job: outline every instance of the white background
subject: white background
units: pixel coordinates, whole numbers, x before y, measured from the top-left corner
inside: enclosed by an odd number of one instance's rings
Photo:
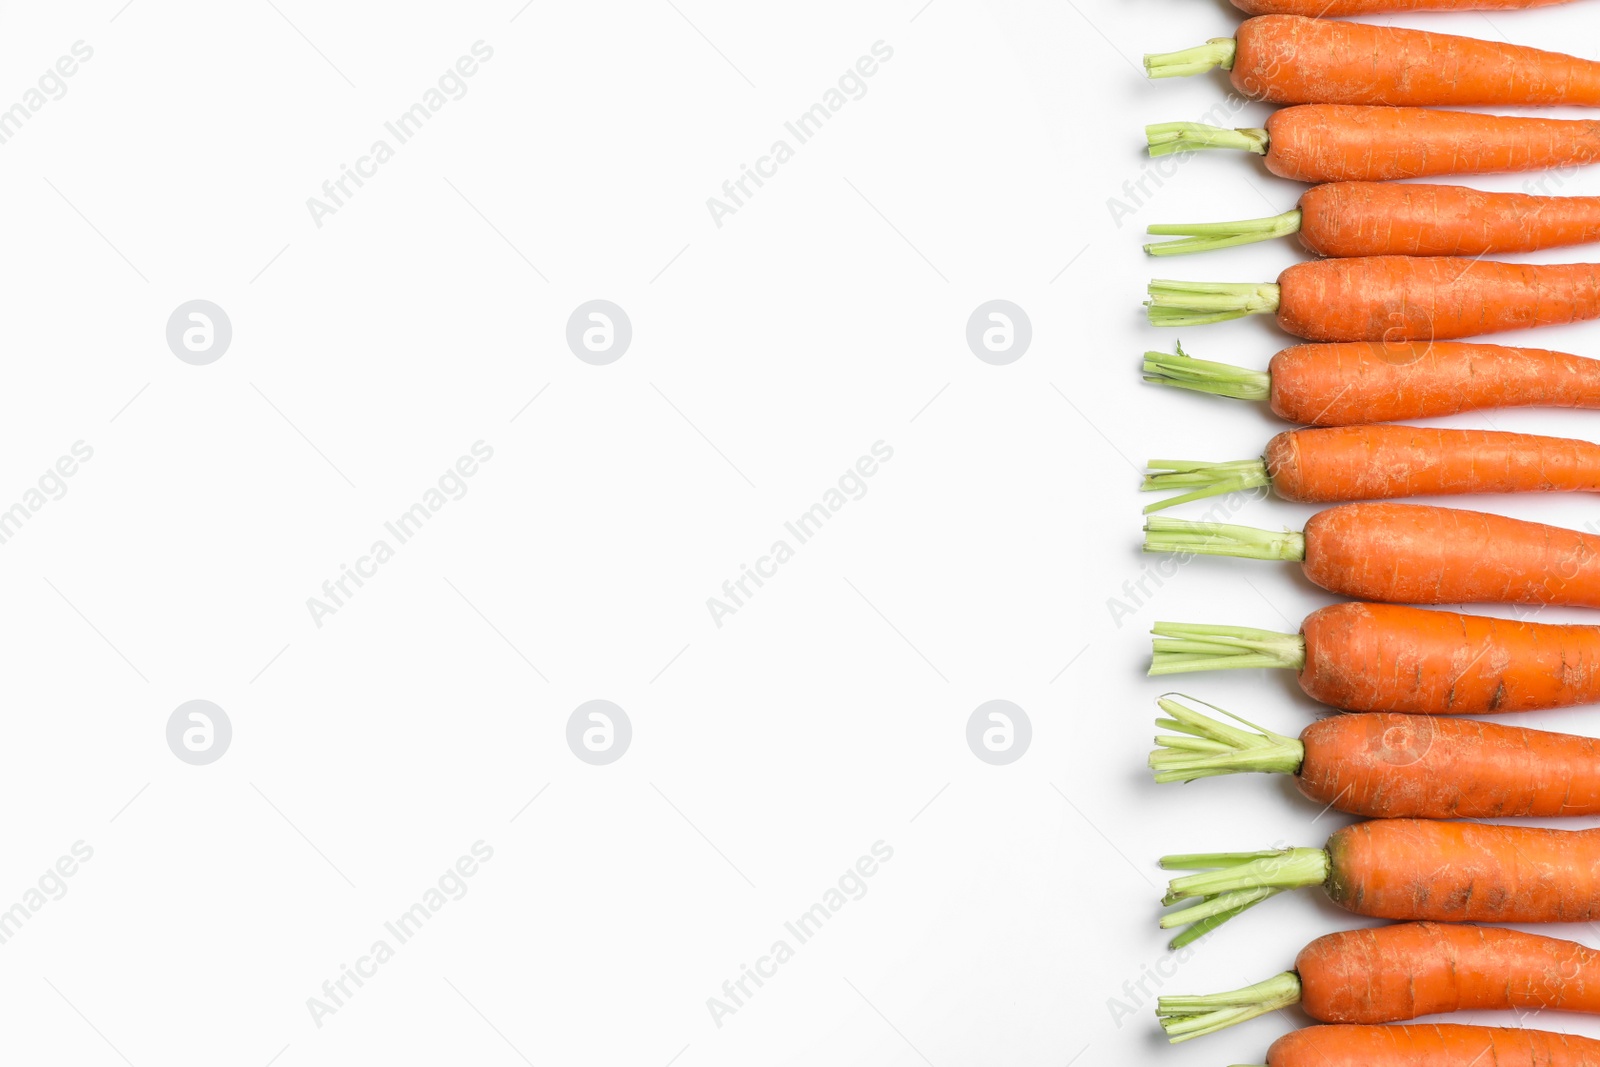
[[[1108,204],[1143,174],[1142,123],[1199,117],[1226,88],[1220,77],[1145,85],[1136,57],[1230,33],[1236,13],[1206,0],[752,4],[683,0],[607,4],[116,1],[9,7],[0,36],[0,107],[15,101],[79,39],[95,54],[1,151],[6,379],[0,391],[0,508],[15,503],[79,439],[95,456],[0,551],[7,678],[1,909],[81,839],[95,854],[0,950],[1,1048],[7,1061],[88,1064],[568,1063],[1195,1064],[1257,1063],[1295,1012],[1168,1051],[1134,982],[1158,968],[1170,992],[1223,990],[1276,973],[1311,936],[1358,922],[1309,893],[1271,901],[1175,961],[1156,927],[1163,852],[1319,843],[1341,820],[1260,778],[1156,788],[1143,771],[1158,684],[1143,678],[1147,624],[1159,617],[1288,628],[1327,598],[1286,566],[1210,560],[1188,565],[1119,621],[1107,604],[1142,576],[1136,468],[1146,457],[1248,458],[1280,427],[1253,406],[1142,387],[1137,353],[1173,343],[1138,314],[1149,275],[1266,281],[1295,258],[1290,242],[1153,265],[1137,251],[1144,223],[1254,217],[1291,207],[1298,189],[1231,153],[1187,161],[1118,226]],[[480,39],[495,50],[466,88],[319,229],[305,205]],[[305,606],[479,439],[495,457],[320,629]],[[881,440],[894,458],[735,615],[714,626],[705,604]],[[894,58],[736,214],[715,225],[705,205],[880,40]],[[480,839],[495,856],[335,1014],[312,1021],[312,998]],[[715,1024],[706,1005],[879,840],[894,857],[736,1013]],[[1413,24],[1593,52],[1596,9],[1582,3],[1533,14],[1413,18]],[[1317,714],[1288,675],[1186,679],[1184,689],[1291,734]],[[580,363],[563,341],[568,314],[594,297],[627,309],[633,345],[610,367]],[[627,709],[633,745],[609,767],[580,763],[564,741],[572,709],[600,697]],[[235,333],[223,359],[194,368],[166,348],[167,316],[195,297],[222,305]],[[1034,340],[1017,363],[991,367],[966,348],[967,316],[994,297],[1027,309]],[[980,763],[964,740],[972,709],[1002,697],[1031,716],[1032,747],[1009,767]],[[225,708],[235,736],[216,764],[180,763],[164,740],[172,709],[197,697]],[[1262,321],[1190,330],[1193,354],[1259,367],[1288,340]],[[1484,500],[1483,506],[1575,526],[1600,520],[1592,500]],[[1593,415],[1495,414],[1503,427],[1588,435]],[[1310,509],[1253,500],[1238,521],[1299,526]],[[1522,720],[1584,732],[1594,715],[1575,710]],[[1547,332],[1540,343],[1582,351],[1593,328]],[[1560,191],[1600,193],[1593,174]]]

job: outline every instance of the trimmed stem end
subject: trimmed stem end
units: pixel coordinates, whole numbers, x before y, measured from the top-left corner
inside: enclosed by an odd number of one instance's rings
[[[1216,68],[1231,70],[1235,62],[1236,43],[1234,38],[1213,38],[1203,45],[1175,52],[1145,55],[1143,61],[1147,76],[1153,79],[1188,76],[1204,73]]]
[[[1215,1032],[1299,1002],[1301,998],[1301,983],[1295,971],[1287,971],[1259,983],[1226,993],[1195,996],[1159,996],[1156,1011],[1161,1024],[1172,1043],[1178,1043]]]

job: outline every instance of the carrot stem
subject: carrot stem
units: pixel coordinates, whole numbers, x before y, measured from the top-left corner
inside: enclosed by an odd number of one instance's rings
[[[1250,772],[1295,774],[1304,760],[1304,746],[1299,740],[1272,732],[1212,705],[1203,705],[1246,726],[1249,730],[1240,729],[1188,707],[1168,695],[1157,700],[1158,705],[1170,718],[1156,720],[1158,727],[1178,731],[1177,736],[1156,736],[1158,749],[1150,754],[1148,762],[1158,783],[1185,782],[1204,777]]]
[[[1209,324],[1243,317],[1253,314],[1276,314],[1280,304],[1280,286],[1276,283],[1231,283],[1179,281],[1157,279],[1148,284],[1147,316],[1153,326],[1185,326]]]
[[[1147,466],[1153,473],[1146,475],[1140,488],[1145,491],[1187,488],[1191,491],[1147,505],[1142,511],[1147,514],[1190,501],[1270,485],[1270,479],[1263,459],[1223,462],[1204,462],[1156,459],[1148,461]]]
[[[1152,517],[1146,520],[1143,548],[1145,552],[1168,552],[1233,557],[1267,561],[1302,562],[1305,558],[1305,538],[1303,533],[1288,531],[1277,532],[1245,526],[1200,522]]]
[[[1155,224],[1147,228],[1149,233],[1157,235],[1181,235],[1183,239],[1143,245],[1145,252],[1153,256],[1163,256],[1196,253],[1279,238],[1300,231],[1303,214],[1300,208],[1296,208],[1276,216],[1231,222],[1186,224]]]
[[[1154,676],[1177,673],[1228,669],[1271,668],[1301,670],[1305,664],[1305,642],[1303,636],[1235,626],[1157,622],[1153,628],[1153,655],[1148,674]]]
[[[1265,156],[1268,150],[1269,137],[1266,129],[1256,128],[1227,129],[1193,122],[1176,122],[1145,126],[1149,155],[1156,157],[1205,149],[1223,149],[1242,150]]]
[[[1146,351],[1142,368],[1144,381],[1243,400],[1261,401],[1269,398],[1271,390],[1271,375],[1264,371],[1254,371],[1228,364],[1196,359],[1187,355],[1179,344],[1176,354],[1154,351]]]
[[[1286,971],[1264,981],[1231,992],[1194,996],[1159,996],[1156,1012],[1161,1024],[1172,1043],[1178,1043],[1211,1033],[1299,1002],[1301,998],[1301,983],[1294,971]]]
[[[1205,932],[1262,901],[1287,890],[1324,884],[1330,876],[1331,860],[1325,848],[1287,848],[1268,852],[1169,856],[1160,861],[1163,868],[1214,868],[1172,879],[1162,904],[1167,905],[1200,897],[1199,902],[1162,917],[1159,924],[1164,930],[1206,921]],[[1173,939],[1172,947],[1180,947],[1199,936],[1192,927]]]
[[[1231,70],[1234,66],[1236,43],[1234,37],[1212,38],[1203,45],[1176,52],[1144,55],[1143,62],[1147,75],[1152,79],[1187,76],[1201,74],[1219,67],[1224,70]]]

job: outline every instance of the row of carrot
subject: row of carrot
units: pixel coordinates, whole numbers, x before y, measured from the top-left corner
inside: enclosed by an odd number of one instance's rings
[[[1337,258],[1298,264],[1267,284],[1153,281],[1148,306],[1152,324],[1184,327],[1263,313],[1306,343],[1279,352],[1265,373],[1158,351],[1145,354],[1146,381],[1268,404],[1280,417],[1308,427],[1276,435],[1259,458],[1228,462],[1153,460],[1143,488],[1175,493],[1146,512],[1225,492],[1266,487],[1285,500],[1341,504],[1313,516],[1299,532],[1150,517],[1145,550],[1299,563],[1311,582],[1354,601],[1316,610],[1294,635],[1232,626],[1157,623],[1150,674],[1266,667],[1293,669],[1305,693],[1344,712],[1290,738],[1177,694],[1163,696],[1152,768],[1159,783],[1254,771],[1289,775],[1308,799],[1368,819],[1335,832],[1322,847],[1171,856],[1165,927],[1180,948],[1277,893],[1319,885],[1336,905],[1399,924],[1314,939],[1280,975],[1222,994],[1160,997],[1157,1014],[1172,1041],[1188,1040],[1297,1003],[1320,1025],[1287,1034],[1267,1051],[1270,1067],[1467,1067],[1480,1061],[1536,1067],[1600,1067],[1600,1041],[1532,1030],[1463,1026],[1379,1025],[1464,1009],[1600,1010],[1600,952],[1567,940],[1457,923],[1600,921],[1600,831],[1474,824],[1457,818],[1600,815],[1600,740],[1447,716],[1600,703],[1600,627],[1514,621],[1410,606],[1479,602],[1600,607],[1600,536],[1476,512],[1377,500],[1409,496],[1536,491],[1600,491],[1600,445],[1534,435],[1383,424],[1513,405],[1600,408],[1600,362],[1551,351],[1462,343],[1457,338],[1600,318],[1600,266],[1499,264],[1482,257],[1600,241],[1600,197],[1554,197],[1387,183],[1395,179],[1550,168],[1600,162],[1600,123],[1426,110],[1443,105],[1600,105],[1600,63],[1511,45],[1314,17],[1400,10],[1525,8],[1560,0],[1233,0],[1252,15],[1234,36],[1145,60],[1152,78],[1224,69],[1241,95],[1287,106],[1254,130],[1175,122],[1146,128],[1151,155],[1228,147],[1262,154],[1272,174],[1317,183],[1285,214],[1241,222],[1150,226],[1152,256],[1199,252],[1294,234],[1310,252]]]

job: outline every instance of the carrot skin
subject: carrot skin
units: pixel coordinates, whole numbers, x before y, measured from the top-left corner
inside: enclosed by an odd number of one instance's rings
[[[1326,843],[1332,869],[1325,887],[1332,901],[1357,914],[1386,919],[1508,923],[1587,922],[1600,918],[1600,830],[1558,830],[1535,827],[1407,819],[1375,819],[1340,829]]]
[[[1312,517],[1304,529],[1305,557],[1301,567],[1310,581],[1334,593],[1356,599],[1408,604],[1508,603],[1600,607],[1600,536],[1482,512],[1409,504],[1361,503],[1329,508]]]
[[[1295,336],[1321,342],[1446,340],[1533,327],[1568,324],[1600,317],[1600,267],[1593,264],[1520,264],[1454,257],[1381,256],[1302,262],[1279,275],[1280,304],[1275,317],[1280,327]]]
[[[1272,103],[1409,106],[1536,105],[1600,105],[1600,63],[1519,45],[1404,28],[1289,15],[1267,15],[1245,20],[1237,30],[1231,84],[1243,95]]]
[[[1600,361],[1561,352],[1461,342],[1351,342],[1303,344],[1284,349],[1270,361],[1270,408],[1283,419],[1301,425],[1338,426],[1450,415],[1468,411],[1523,406],[1600,409]]]
[[[1329,1025],[1307,1027],[1282,1036],[1268,1048],[1267,1067],[1481,1067],[1486,1064],[1502,1067],[1600,1067],[1600,1041],[1579,1036],[1529,1029],[1442,1024],[1381,1026]]]
[[[1305,757],[1293,781],[1301,793],[1311,800],[1346,813],[1376,818],[1432,818],[1553,817],[1600,814],[1600,739],[1469,720],[1392,713],[1340,714],[1316,721],[1299,735]],[[1600,966],[1597,962],[1594,1010],[1600,1011]],[[1323,1021],[1371,1021],[1318,1015]]]
[[[1389,255],[1430,256],[1475,256],[1527,252],[1600,240],[1600,197],[1541,196],[1518,193],[1491,193],[1458,186],[1369,182],[1334,182],[1313,187],[1300,197],[1301,222],[1298,238],[1307,251],[1332,258]]]
[[[1516,621],[1396,605],[1344,603],[1324,607],[1308,616],[1300,630],[1305,642],[1305,662],[1297,677],[1302,688],[1312,698],[1345,710],[1437,715],[1530,711],[1600,702],[1600,627]],[[1596,905],[1600,908],[1600,889],[1597,885]]]
[[[1585,441],[1488,430],[1433,428],[1383,424],[1284,431],[1270,440],[1263,456],[1276,495],[1294,502],[1331,503],[1414,496],[1561,491],[1600,492],[1600,445]]]
[[[1510,10],[1535,8],[1570,2],[1572,0],[1232,0],[1234,6],[1251,15],[1280,14],[1294,14],[1312,17],[1332,17],[1426,10],[1462,11],[1467,10]]]
[[[1332,1023],[1383,1023],[1463,1010],[1547,1009],[1600,1014],[1600,952],[1575,942],[1508,929],[1428,922],[1415,922],[1329,934],[1312,941],[1298,955],[1294,966],[1301,983],[1301,1007],[1315,1020]]]
[[[1496,116],[1454,111],[1345,105],[1298,105],[1277,110],[1264,124],[1270,138],[1265,163],[1278,176],[1307,182],[1378,181],[1446,175],[1541,170],[1591,163],[1600,158],[1600,121]]]

